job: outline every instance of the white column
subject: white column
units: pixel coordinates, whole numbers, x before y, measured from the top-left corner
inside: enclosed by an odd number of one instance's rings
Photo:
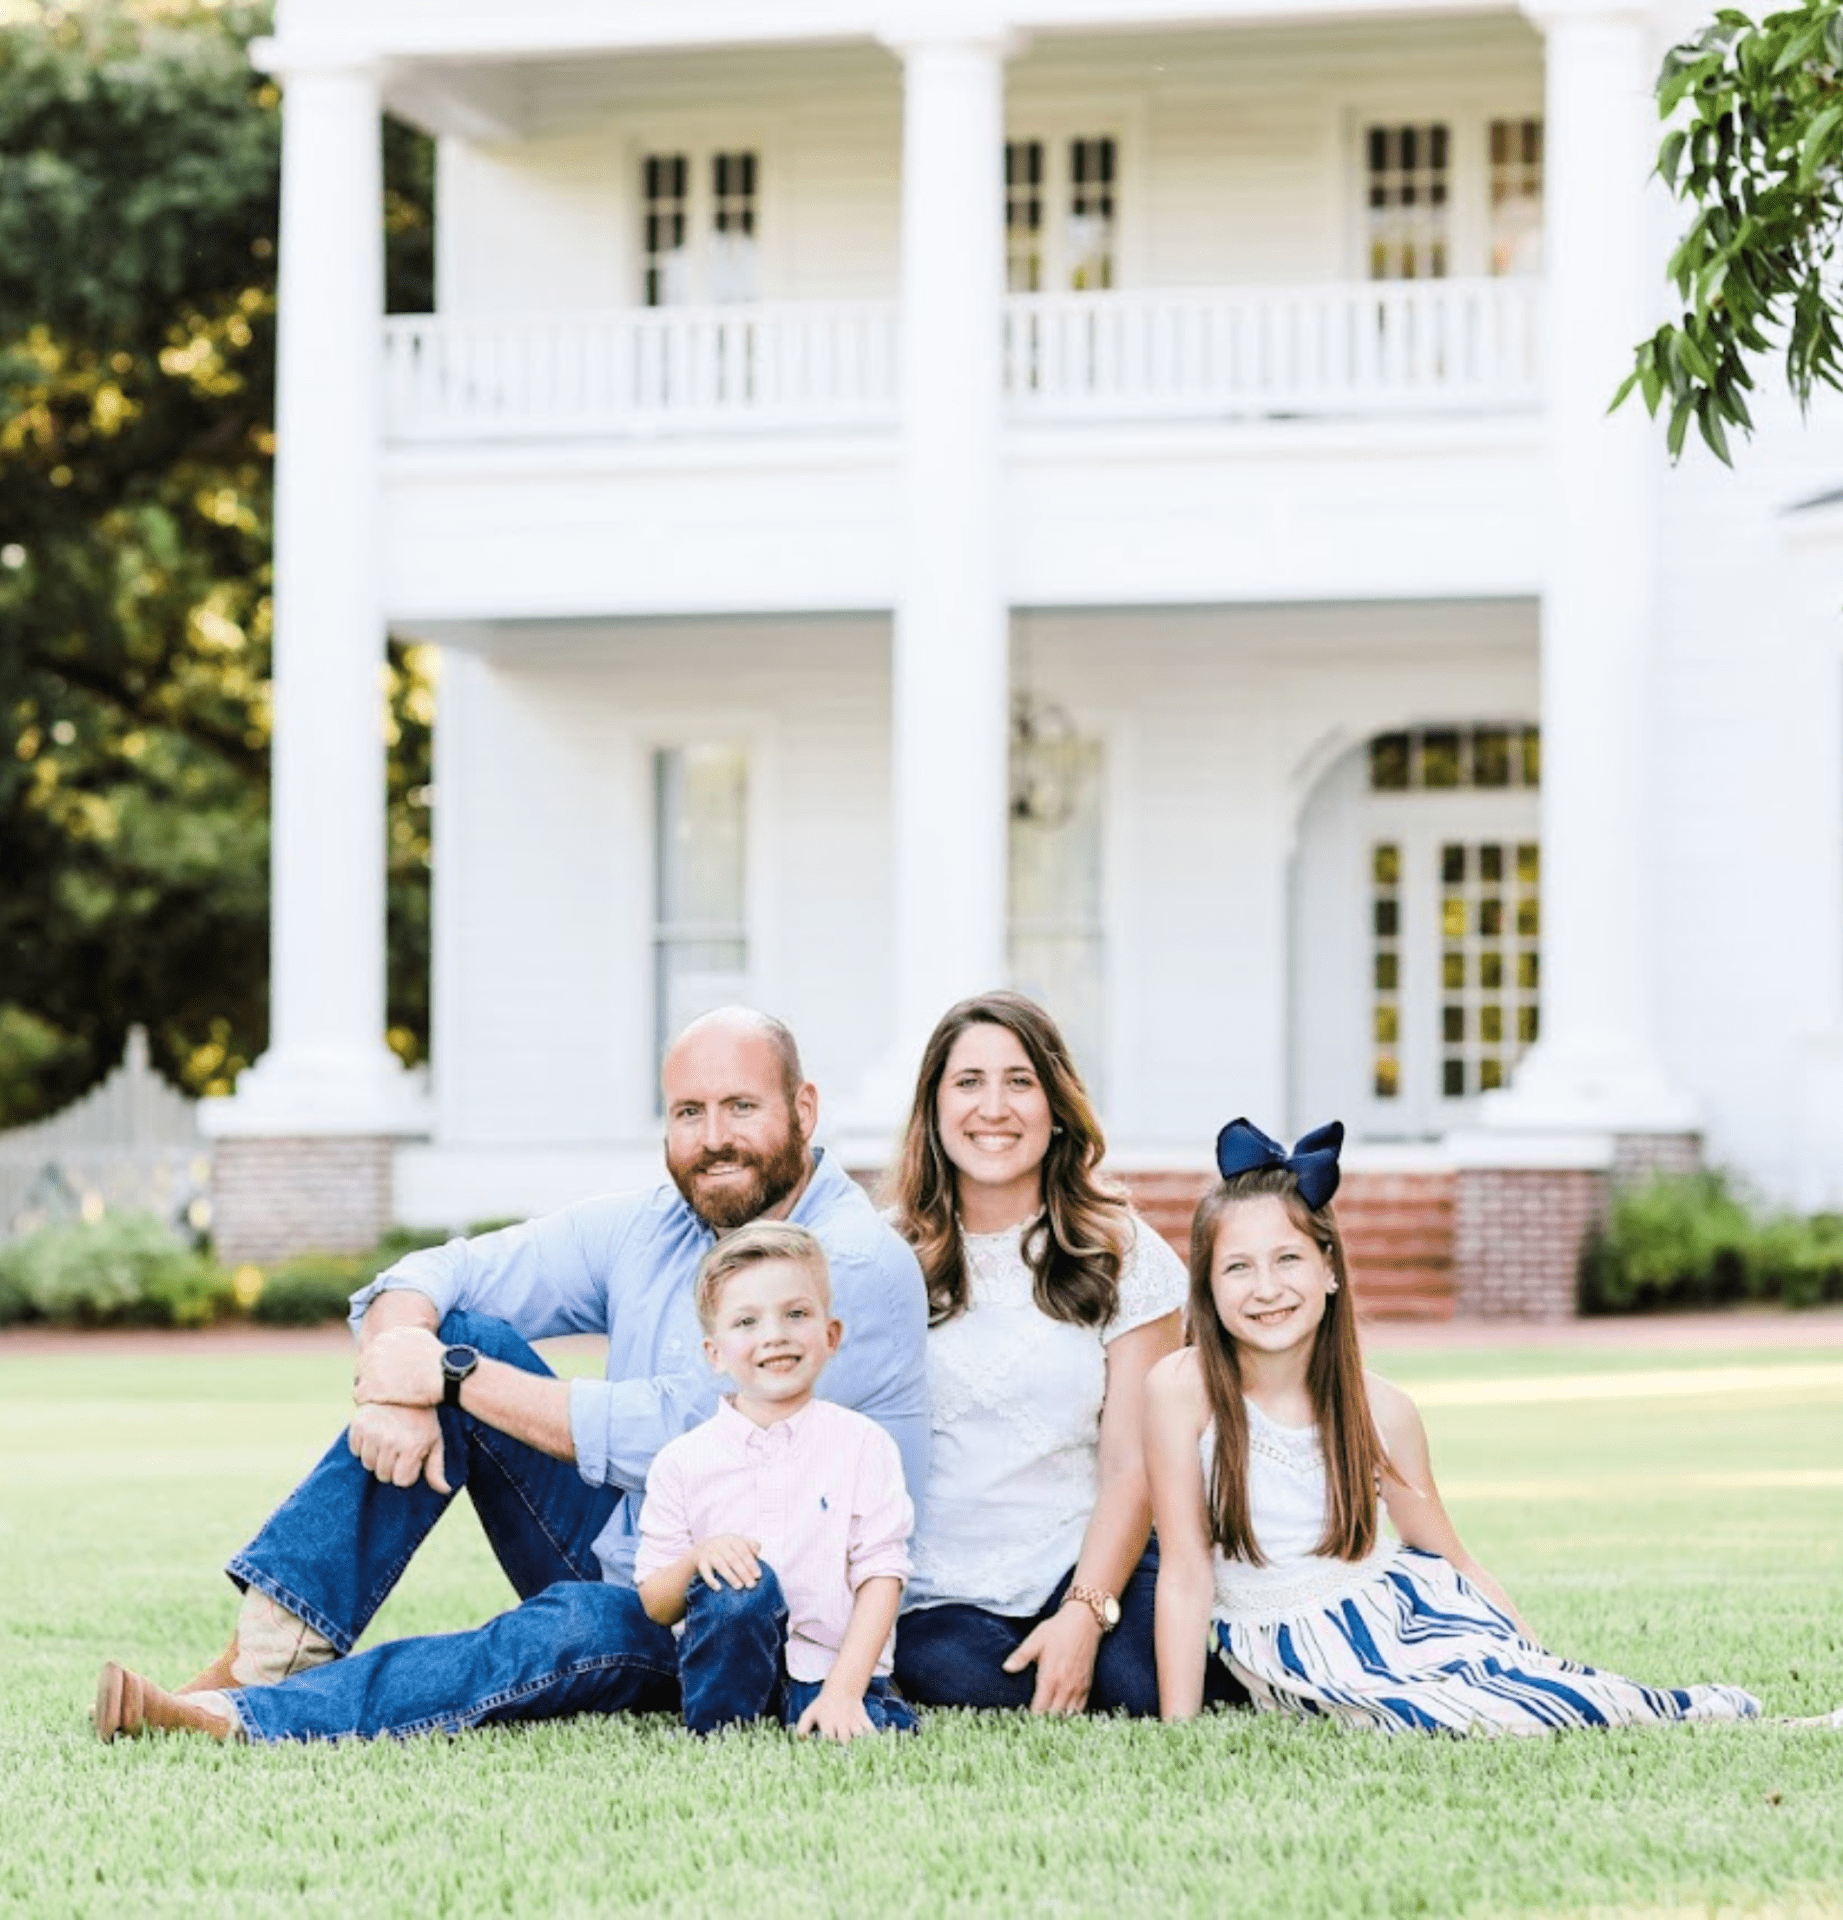
[[[904,571],[894,626],[892,706],[897,1034],[901,1045],[921,1040],[951,1001],[1005,979],[1008,752],[1008,613],[1000,578],[1000,339],[1004,249],[1002,176],[1005,40],[992,34],[905,44],[901,323],[903,382]]]
[[[1694,1126],[1692,1108],[1664,1071],[1659,1048],[1654,733],[1659,716],[1654,495],[1665,463],[1661,432],[1634,403],[1609,418],[1606,406],[1659,312],[1664,278],[1646,221],[1647,183],[1657,139],[1647,15],[1600,0],[1542,0],[1529,8],[1546,32],[1546,348],[1552,471],[1550,543],[1542,616],[1542,1035],[1505,1095],[1486,1102],[1486,1123],[1672,1132]]]
[[[284,92],[277,347],[272,795],[270,1043],[227,1107],[212,1116],[214,1132],[373,1133],[408,1123],[407,1081],[385,1041],[385,755],[381,672],[386,650],[380,567],[382,208],[380,95],[375,71],[362,67],[313,67],[287,73]]]

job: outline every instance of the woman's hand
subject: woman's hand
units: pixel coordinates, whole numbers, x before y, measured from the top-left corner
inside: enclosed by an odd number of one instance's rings
[[[1066,1604],[1034,1629],[1002,1664],[1005,1671],[1016,1674],[1034,1662],[1037,1669],[1035,1689],[1030,1705],[1034,1713],[1068,1715],[1080,1713],[1086,1708],[1102,1632],[1090,1609],[1083,1603]]]

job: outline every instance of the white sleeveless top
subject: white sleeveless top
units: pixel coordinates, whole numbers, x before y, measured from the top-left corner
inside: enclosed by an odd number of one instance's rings
[[[968,1274],[968,1305],[963,1314],[928,1331],[928,1365],[932,1437],[925,1524],[911,1543],[913,1571],[904,1604],[910,1608],[957,1601],[1011,1617],[1035,1614],[1076,1561],[1098,1491],[1098,1429],[1106,1382],[1106,1346],[1122,1334],[1182,1308],[1187,1294],[1187,1270],[1161,1237],[1135,1220],[1133,1243],[1122,1265],[1118,1312],[1100,1329],[1051,1319],[1034,1302],[1032,1274],[1022,1252],[1024,1224],[991,1234],[962,1234]]]
[[[1216,1619],[1255,1623],[1283,1618],[1308,1607],[1326,1605],[1363,1585],[1394,1558],[1398,1544],[1382,1525],[1372,1551],[1359,1563],[1319,1554],[1315,1550],[1324,1530],[1327,1510],[1327,1473],[1316,1426],[1297,1428],[1281,1425],[1244,1397],[1249,1434],[1248,1499],[1251,1527],[1267,1560],[1264,1566],[1226,1558],[1218,1548],[1213,1552]],[[1204,1428],[1199,1444],[1206,1489],[1215,1452],[1214,1422]]]

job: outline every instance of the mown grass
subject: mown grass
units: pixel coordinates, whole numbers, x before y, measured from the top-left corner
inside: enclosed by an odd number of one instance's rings
[[[1442,1914],[1650,1912],[1843,1913],[1843,1737],[1768,1725],[1494,1743],[1357,1736],[1230,1714],[1182,1728],[934,1714],[921,1739],[822,1751],[766,1730],[695,1744],[664,1723],[581,1722],[406,1744],[249,1749],[176,1738],[100,1747],[85,1721],[96,1669],[107,1656],[181,1679],[222,1642],[232,1609],[219,1566],[337,1426],[349,1365],[338,1350],[279,1357],[12,1355],[0,1348],[0,1909],[37,1914],[581,1913],[656,1908],[699,1914]],[[1485,1382],[1569,1384],[1620,1370],[1620,1356],[1570,1354],[1560,1367],[1513,1352],[1386,1354],[1382,1370],[1425,1389],[1436,1462],[1459,1526],[1557,1648],[1659,1682],[1721,1677],[1752,1687],[1776,1714],[1813,1713],[1843,1701],[1843,1356],[1625,1354],[1633,1396],[1493,1398]],[[464,1510],[444,1524],[376,1625],[384,1635],[464,1626],[505,1602],[501,1579]],[[1716,1379],[1744,1360],[1758,1380]],[[1637,1397],[1661,1372],[1670,1391]]]

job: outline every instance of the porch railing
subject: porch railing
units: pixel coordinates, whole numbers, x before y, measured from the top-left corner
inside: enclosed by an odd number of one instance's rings
[[[1005,310],[1005,367],[1012,412],[1033,419],[1252,417],[1396,414],[1534,408],[1539,399],[1538,283],[1527,279],[1450,280],[1011,297]]]
[[[868,301],[496,316],[418,316],[394,318],[385,323],[384,383],[387,432],[392,441],[625,436],[892,424],[896,414],[896,311],[893,303]]]
[[[1003,363],[1009,412],[1018,421],[1376,416],[1536,408],[1539,396],[1538,282],[1502,279],[1008,296],[1002,309]],[[397,317],[384,324],[386,430],[392,443],[886,429],[898,422],[898,311],[893,302],[859,301],[528,315]]]

